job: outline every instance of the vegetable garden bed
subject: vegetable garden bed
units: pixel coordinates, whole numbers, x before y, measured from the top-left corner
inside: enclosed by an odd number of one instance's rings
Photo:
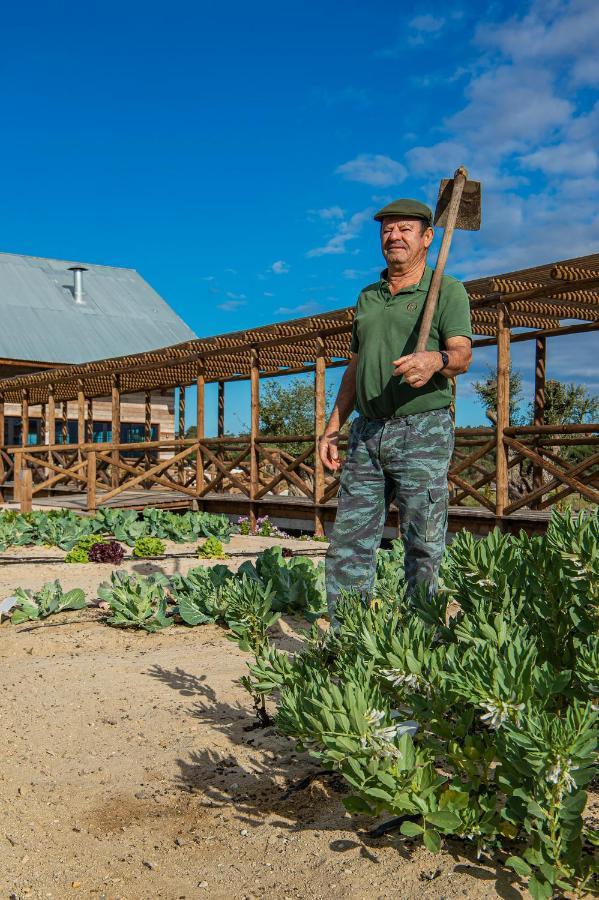
[[[502,896],[518,896],[510,882],[540,898],[590,887],[590,860],[594,839],[587,801],[596,737],[592,708],[598,694],[597,623],[598,581],[597,524],[556,517],[546,539],[494,535],[478,543],[461,534],[446,555],[438,599],[404,597],[401,548],[380,554],[374,605],[368,610],[350,595],[342,603],[338,638],[316,626],[302,636],[297,620],[279,619],[280,612],[300,612],[313,620],[322,612],[323,580],[308,559],[282,557],[280,541],[261,540],[277,547],[239,566],[239,559],[200,564],[191,557],[186,568],[143,578],[161,567],[147,561],[127,561],[129,576],[118,576],[97,593],[111,605],[111,612],[88,611],[55,615],[56,624],[66,625],[70,616],[118,618],[123,631],[85,625],[86,642],[93,630],[116,636],[90,639],[106,648],[113,639],[123,655],[119,669],[141,654],[158,656],[166,645],[173,656],[169,668],[156,662],[155,679],[195,699],[204,748],[177,759],[198,798],[186,805],[186,815],[217,809],[240,831],[229,836],[248,866],[237,864],[241,896],[252,894],[251,877],[264,888],[258,895],[278,897],[276,879],[267,886],[260,858],[289,807],[308,803],[311,811],[293,836],[323,855],[320,874],[304,852],[295,871],[279,872],[279,886],[298,897],[308,882],[311,896],[350,896],[334,855],[356,851],[350,872],[361,886],[355,896],[391,896],[391,847],[405,881],[400,896],[420,896],[450,869],[467,896],[494,896],[488,882],[459,881],[468,867],[500,880]],[[214,790],[215,776],[228,773],[227,757],[212,753],[211,737],[236,761],[238,746],[258,752],[268,785],[252,795],[237,782],[225,796]],[[49,628],[47,624],[4,625],[0,634],[19,656],[19,641],[71,630]],[[197,657],[190,667],[172,666],[178,649],[212,645],[216,651]],[[348,835],[328,841],[311,833],[311,818]],[[368,836],[368,829],[396,815],[403,819],[389,836]],[[113,682],[129,718],[135,709],[136,693],[126,702],[123,682]],[[78,703],[96,686],[89,668],[77,691]],[[384,867],[364,879],[367,856],[384,857]],[[70,591],[76,574],[103,566],[68,566]],[[241,686],[252,692],[259,719],[254,717]],[[441,881],[429,896],[453,896]],[[169,867],[167,848],[159,840],[161,866]],[[144,745],[154,747],[155,734],[142,728]],[[262,539],[234,536],[227,550],[240,540],[252,544]],[[208,884],[219,890],[218,862]],[[93,700],[96,709],[110,699],[102,691]],[[400,864],[401,852],[415,863],[411,870]],[[171,723],[170,764],[177,742]],[[326,813],[314,809],[314,796],[326,804]],[[244,666],[247,650],[254,651],[255,662]],[[245,839],[263,827],[259,842]],[[277,711],[276,730],[265,723]],[[447,853],[461,856],[456,870]],[[62,693],[54,678],[50,694]],[[284,795],[284,783],[298,788]],[[138,662],[134,681],[143,676]]]

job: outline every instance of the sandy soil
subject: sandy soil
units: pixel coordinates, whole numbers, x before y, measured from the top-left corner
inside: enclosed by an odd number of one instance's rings
[[[251,700],[237,683],[248,659],[215,627],[173,627],[157,635],[113,629],[102,624],[100,609],[59,614],[43,623],[0,626],[2,757],[0,772],[0,898],[65,898],[85,896],[108,900],[141,900],[189,898],[398,898],[518,898],[511,874],[487,860],[478,861],[457,841],[436,857],[397,834],[375,840],[366,833],[376,822],[348,816],[342,805],[343,785],[325,776],[288,795],[287,789],[318,766],[272,729],[255,729]],[[92,599],[98,583],[110,575],[110,566],[62,564],[60,551],[32,548],[0,555],[0,597],[19,585],[36,588],[49,579],[59,578],[65,587],[83,586]],[[126,562],[123,567],[140,571],[184,571],[199,563],[180,545],[169,545],[169,558],[154,563]],[[276,540],[235,537],[227,547],[233,567]],[[295,648],[300,621],[282,620],[276,639],[280,646]],[[322,544],[289,540],[284,543],[318,558],[325,551]]]

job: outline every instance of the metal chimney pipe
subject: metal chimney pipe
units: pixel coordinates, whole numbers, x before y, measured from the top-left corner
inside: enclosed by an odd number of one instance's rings
[[[69,268],[69,271],[73,271],[74,275],[74,298],[76,304],[84,304],[83,295],[83,288],[82,273],[88,269],[82,266],[74,266]]]

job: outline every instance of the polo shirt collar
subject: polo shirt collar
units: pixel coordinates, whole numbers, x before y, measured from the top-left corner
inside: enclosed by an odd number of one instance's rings
[[[413,293],[418,290],[427,292],[430,286],[433,272],[432,268],[428,265],[426,265],[422,276],[420,280],[417,284],[411,285],[401,289],[396,295],[408,293]],[[381,272],[379,286],[382,291],[389,291],[388,280],[388,269],[386,268]]]

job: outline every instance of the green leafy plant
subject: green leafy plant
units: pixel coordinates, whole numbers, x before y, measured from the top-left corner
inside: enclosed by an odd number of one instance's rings
[[[112,573],[110,582],[104,582],[98,589],[98,597],[109,604],[112,614],[107,620],[108,624],[119,627],[129,627],[140,628],[153,633],[173,624],[173,618],[167,614],[168,596],[166,590],[169,581],[163,574],[156,574],[146,578],[129,574],[123,570]]]
[[[165,551],[165,545],[163,541],[155,537],[149,537],[141,537],[136,540],[133,549],[133,556],[140,558],[151,558],[163,555]]]
[[[227,623],[230,629],[229,639],[237,643],[241,650],[260,656],[267,643],[267,633],[280,617],[280,612],[274,611],[272,604],[273,595],[270,581],[265,585],[255,578],[242,573],[241,577],[232,581],[229,588],[226,612]],[[271,721],[266,709],[264,692],[255,692],[250,678],[243,676],[239,681],[253,696],[259,722],[263,725],[268,725]]]
[[[37,592],[17,587],[13,595],[19,599],[11,617],[11,623],[16,624],[26,621],[42,619],[61,611],[83,609],[86,605],[84,590],[77,588],[65,593],[58,580],[47,583]]]
[[[215,537],[224,542],[229,542],[232,528],[226,516],[199,512],[187,512],[182,514],[160,509],[145,509],[141,518],[137,511],[101,507],[94,516],[82,516],[70,510],[37,511],[25,514],[14,511],[0,511],[0,553],[12,546],[40,545],[55,546],[70,551],[88,536],[99,535],[112,536],[119,542],[133,547],[137,539],[145,536],[180,542],[192,542],[201,537]]]
[[[222,543],[218,538],[211,536],[206,539],[198,548],[198,557],[206,559],[223,559],[227,558]]]
[[[431,601],[424,588],[407,600],[399,546],[379,556],[372,600],[366,605],[358,594],[346,594],[338,606],[339,632],[325,636],[307,635],[303,651],[291,656],[271,646],[263,633],[245,685],[257,696],[278,698],[277,727],[330,769],[338,770],[353,791],[344,803],[352,813],[394,815],[405,835],[421,838],[428,850],[438,851],[446,834],[472,841],[478,853],[508,849],[508,865],[525,880],[533,898],[548,898],[566,891],[581,897],[590,890],[598,869],[593,854],[598,838],[584,821],[588,784],[596,776],[598,663],[599,659],[599,524],[597,515],[576,518],[555,513],[544,538],[493,534],[478,542],[463,531],[449,547],[442,563],[438,593]]]
[[[95,545],[105,542],[102,538],[99,538],[97,534],[90,534],[80,539],[74,547],[65,555],[65,563],[90,563],[90,552]]]
[[[120,565],[124,557],[124,551],[122,546],[117,540],[104,540],[95,542],[89,551],[89,556],[90,562],[105,563],[109,563],[113,565]]]
[[[277,546],[265,550],[259,554],[254,565],[249,561],[242,563],[238,570],[240,575],[246,575],[265,584],[270,582],[273,595],[273,609],[301,615],[312,622],[325,613],[326,601],[324,578],[324,566],[322,562],[314,563],[308,558],[300,556],[284,557],[282,548]]]
[[[209,568],[199,567],[189,570],[185,576],[177,574],[171,578],[170,583],[171,596],[177,606],[178,614],[185,623],[193,626],[201,624],[212,623],[226,624],[226,614],[228,602],[228,588],[231,582],[236,576],[225,565],[217,565]]]

